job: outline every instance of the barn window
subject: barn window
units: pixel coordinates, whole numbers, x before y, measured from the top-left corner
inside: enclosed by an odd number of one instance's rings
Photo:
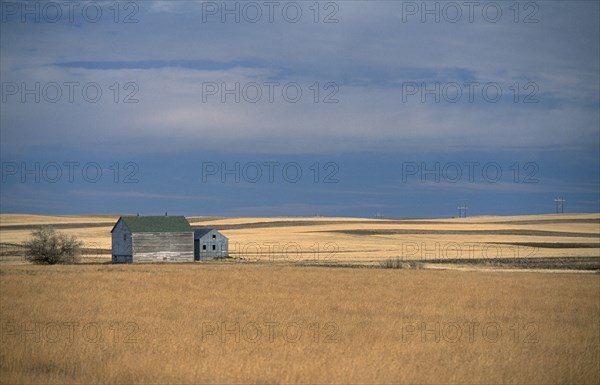
[[[206,250],[206,245],[203,245],[202,248],[204,250]]]
[[[214,233],[212,236],[212,239],[216,239],[216,235]]]
[[[124,233],[123,236],[123,240],[126,241],[126,233]]]
[[[212,245],[212,250],[216,250],[216,245]]]

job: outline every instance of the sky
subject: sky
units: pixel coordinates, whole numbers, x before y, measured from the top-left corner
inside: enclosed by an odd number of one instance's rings
[[[1,213],[74,214],[179,214],[193,216],[337,216],[360,217],[458,217],[458,207],[468,207],[467,215],[512,215],[556,213],[556,198],[564,199],[563,212],[600,212],[600,3],[596,1],[482,1],[475,2],[407,1],[56,1],[0,1],[0,103]]]

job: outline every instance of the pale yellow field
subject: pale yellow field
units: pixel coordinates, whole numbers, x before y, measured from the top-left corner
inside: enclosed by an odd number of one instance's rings
[[[410,384],[597,384],[600,379],[600,279],[599,275],[370,269],[226,264],[156,265],[0,266],[1,319],[0,382],[7,384],[151,383],[156,384],[255,383]]]
[[[0,214],[0,226],[15,225],[42,224],[46,225],[66,223],[80,223],[101,222],[114,223],[119,216],[117,215],[110,216],[100,215],[78,216],[49,216],[43,215],[21,214]]]
[[[353,218],[192,218],[192,224],[220,227],[229,238],[233,259],[208,263],[119,265],[106,264],[110,254],[84,255],[84,265],[36,266],[14,258],[3,258],[0,263],[0,384],[152,383],[157,384],[247,383],[424,384],[562,384],[567,383],[596,384],[600,383],[600,275],[565,272],[558,274],[520,270],[410,270],[333,267],[347,264],[380,267],[379,261],[404,254],[407,259],[445,258],[444,247],[457,244],[465,248],[463,258],[499,257],[490,251],[519,252],[521,257],[598,257],[599,214],[394,221]],[[110,230],[116,217],[89,216],[61,217],[2,215],[0,219],[0,244],[17,244],[28,238],[33,225],[52,223],[67,233],[79,236],[87,247],[110,249]],[[490,242],[565,243],[557,248],[497,245]],[[465,230],[485,230],[478,234],[460,233]],[[541,230],[567,234],[534,233]]]
[[[479,258],[600,257],[600,214],[562,214],[558,215],[538,215],[507,217],[484,217],[408,220],[404,221],[381,219],[347,218],[300,218],[288,217],[266,218],[189,218],[192,226],[213,226],[221,230],[230,239],[230,255],[246,262],[276,262],[345,263],[375,265],[386,259],[401,257],[405,259],[474,259]],[[0,219],[0,243],[23,243],[30,235],[31,229],[16,229],[14,225],[30,226],[40,224],[78,225],[82,227],[60,229],[65,232],[80,237],[87,248],[107,250],[103,256],[91,251],[83,255],[109,259],[110,231],[118,216],[41,216],[10,214],[1,214]],[[519,243],[547,244],[552,243],[577,244],[597,244],[599,247],[547,247],[519,245]],[[552,235],[529,235],[522,233],[528,231],[542,231],[559,233]],[[101,227],[85,227],[90,223],[107,224]],[[385,233],[356,234],[361,231],[374,232],[380,230]],[[497,231],[513,231],[517,234],[498,234]],[[589,236],[561,236],[560,234],[581,234]],[[428,234],[414,233],[422,230],[432,232]],[[435,233],[451,230],[454,234]],[[463,231],[484,231],[475,234]]]

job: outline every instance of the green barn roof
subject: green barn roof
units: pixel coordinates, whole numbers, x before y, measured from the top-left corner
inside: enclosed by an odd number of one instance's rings
[[[123,220],[132,233],[143,232],[192,232],[193,230],[184,216],[123,216],[118,220]]]

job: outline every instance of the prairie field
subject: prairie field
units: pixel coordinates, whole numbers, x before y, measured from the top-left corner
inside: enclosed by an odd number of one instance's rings
[[[229,253],[237,262],[299,264],[380,266],[381,261],[392,258],[441,262],[455,260],[502,259],[506,260],[552,258],[582,258],[588,261],[600,256],[600,214],[562,214],[503,217],[484,217],[429,219],[385,219],[321,217],[233,218],[188,217],[190,223],[194,228],[208,227],[218,229],[229,238]],[[79,237],[84,243],[83,261],[110,261],[111,244],[110,231],[117,219],[118,215],[84,216],[50,216],[2,214],[0,220],[0,253],[4,260],[11,260],[11,251],[30,236],[32,230],[41,225],[51,225],[59,230]]]
[[[57,217],[2,215],[0,219],[3,253],[0,269],[0,383],[9,384],[153,383],[200,384],[206,383],[465,384],[596,384],[600,382],[600,277],[597,273],[599,214],[564,215],[523,217],[489,217],[429,220],[383,220],[352,218],[190,218],[191,225],[218,227],[229,239],[233,258],[209,263],[110,265],[110,229],[117,216]],[[38,224],[51,224],[61,231],[79,236],[89,248],[81,264],[45,266],[31,265],[12,252]],[[501,250],[519,247],[530,259],[561,260],[558,268],[532,264],[523,269],[510,265],[477,264],[466,270],[468,259],[500,259],[488,245]],[[421,269],[383,269],[380,261],[399,257],[424,261]],[[443,245],[474,245],[470,257],[443,254]],[[589,264],[570,266],[568,261],[586,259]],[[268,254],[255,246],[270,245]]]

